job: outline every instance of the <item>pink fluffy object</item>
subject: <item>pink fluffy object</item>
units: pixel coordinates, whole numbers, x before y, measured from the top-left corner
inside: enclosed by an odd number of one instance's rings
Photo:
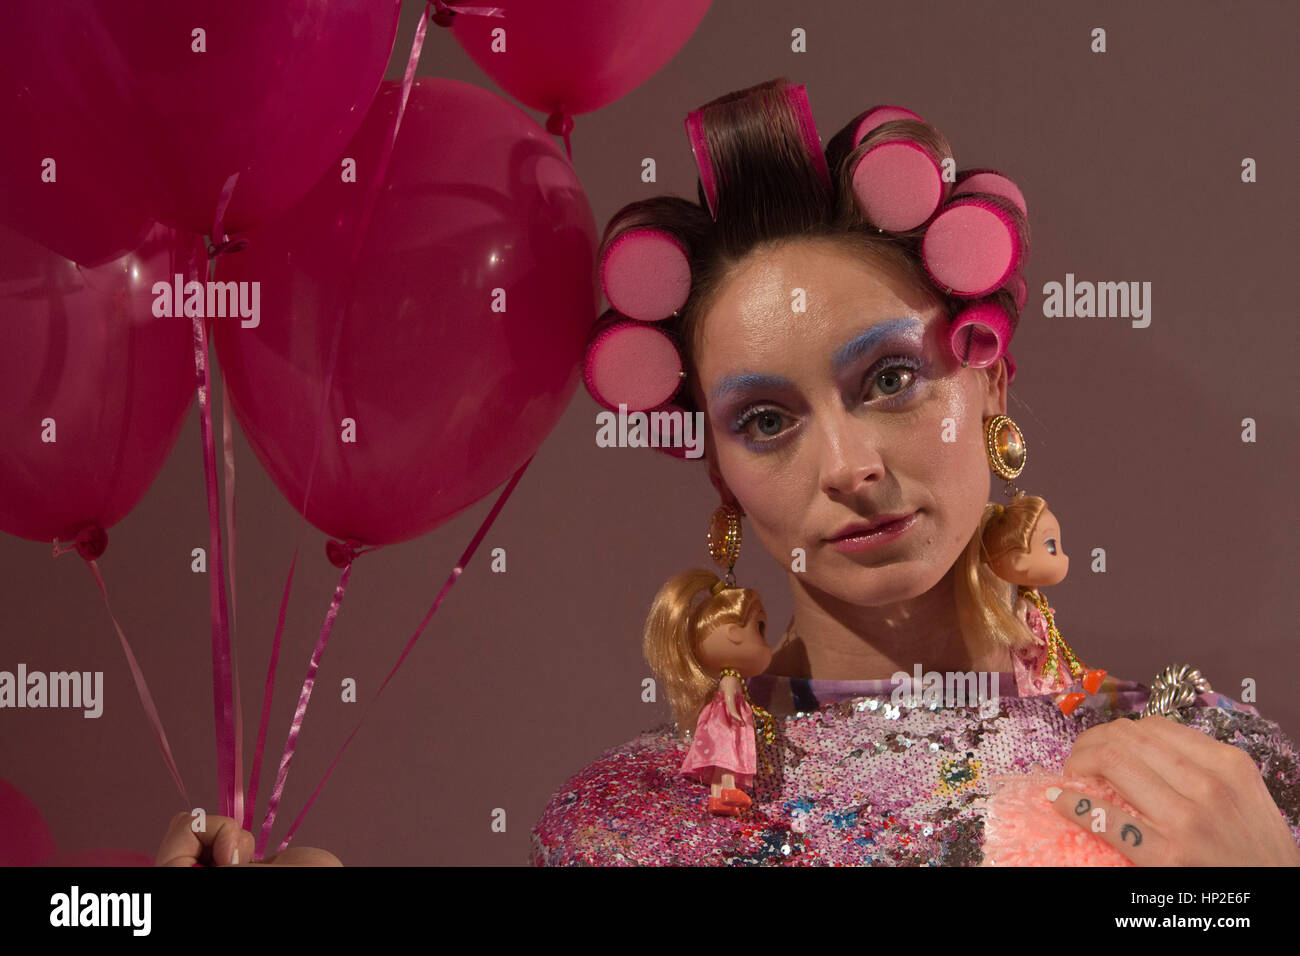
[[[1092,819],[1089,815],[1087,828],[1064,818],[1045,795],[1047,789],[1054,786],[1105,801],[1141,820],[1140,814],[1101,779],[1089,777],[1063,777],[1040,772],[1018,775],[999,775],[992,777],[993,791],[986,804],[983,866],[1132,866],[1136,865],[1091,829]]]

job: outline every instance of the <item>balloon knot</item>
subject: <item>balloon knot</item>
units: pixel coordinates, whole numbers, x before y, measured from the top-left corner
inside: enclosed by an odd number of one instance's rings
[[[441,0],[431,0],[429,5],[433,7],[435,11],[430,18],[433,23],[441,27],[448,28],[452,26],[455,17],[456,11],[450,8]]]
[[[107,548],[107,533],[96,524],[92,523],[82,528],[76,536],[73,543],[60,546],[57,537],[54,541],[54,557],[75,549],[85,560],[92,561],[100,557]]]
[[[560,109],[550,114],[547,119],[546,124],[547,131],[553,135],[566,135],[574,129],[574,121],[572,117],[564,111],[562,107]]]
[[[241,236],[224,236],[222,242],[210,244],[208,248],[209,258],[215,258],[221,255],[239,252],[248,246],[250,240]]]
[[[358,549],[361,543],[352,539],[341,541],[331,539],[327,541],[326,548],[327,557],[334,566],[341,568],[347,568],[359,553]]]

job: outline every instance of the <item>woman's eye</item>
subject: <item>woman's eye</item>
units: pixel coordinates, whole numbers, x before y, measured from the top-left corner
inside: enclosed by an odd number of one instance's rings
[[[749,439],[754,444],[762,444],[779,436],[784,430],[785,415],[771,408],[768,409],[757,409],[741,419],[737,424],[737,430]]]
[[[866,399],[878,401],[876,407],[881,408],[909,402],[922,365],[918,360],[904,356],[892,356],[879,362],[864,375],[864,381],[872,382]],[[751,448],[757,450],[772,450],[792,432],[797,422],[776,408],[760,406],[741,412],[733,426],[733,431],[741,435]]]
[[[910,387],[915,378],[915,370],[909,366],[903,365],[893,365],[882,370],[874,377],[872,391],[878,386],[884,398],[900,394]]]
[[[1046,538],[1045,544],[1049,553],[1054,555],[1058,553],[1056,539],[1052,538]]]

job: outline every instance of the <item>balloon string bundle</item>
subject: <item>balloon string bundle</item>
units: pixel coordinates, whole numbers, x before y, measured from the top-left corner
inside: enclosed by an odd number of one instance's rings
[[[255,848],[254,860],[262,860],[273,827],[309,702],[316,673],[344,596],[351,569],[351,559],[357,554],[351,541],[343,546],[349,553],[341,563],[333,553],[330,557],[343,571],[312,654],[299,696]],[[427,4],[416,29],[404,74],[398,106],[392,128],[367,191],[349,253],[347,275],[352,275],[388,166],[412,86],[429,19],[429,8]],[[340,298],[326,377],[324,383],[312,456],[308,471],[301,514],[306,515],[311,488],[318,461],[328,403],[338,359],[338,348],[351,291],[350,281]],[[282,636],[284,610],[282,606],[270,663],[268,667],[267,690],[263,705],[262,728],[268,718],[280,642]],[[265,746],[265,733],[260,729],[254,760],[254,776],[249,787],[254,800]],[[246,817],[251,826],[251,806]],[[289,594],[286,582],[284,601]]]
[[[235,800],[235,721],[233,697],[231,646],[226,591],[226,580],[219,512],[214,439],[212,424],[206,319],[196,313],[193,317],[194,352],[207,504],[209,514],[210,544],[215,573],[209,575],[212,612],[211,632],[214,709],[218,763],[218,784],[222,816],[233,816]],[[195,279],[197,270],[192,267],[190,279]]]
[[[331,561],[343,571],[312,653],[262,823],[254,858],[263,860],[285,787],[317,673],[343,599],[355,556],[373,549],[358,550],[359,541],[329,542],[327,548]],[[438,17],[446,8],[438,3],[439,13],[430,14],[433,3],[427,5],[416,29],[400,92],[400,100],[393,123],[368,188],[349,251],[347,273],[350,277],[361,250],[382,187],[415,76],[415,72],[429,19],[448,26],[451,19]],[[236,712],[233,732],[235,771],[242,784],[235,795],[236,819],[241,819],[243,828],[251,830],[265,748],[274,685],[287,608],[299,546],[295,549],[283,595],[268,670],[246,805],[243,800],[242,775],[239,751],[242,745],[242,719]],[[341,333],[351,295],[350,280],[340,300],[323,388],[315,440],[306,480],[301,514],[306,514],[321,447],[321,438],[337,363]],[[515,473],[452,572],[424,620],[371,702],[377,699],[406,658],[427,623],[474,552],[527,467],[526,461]],[[245,248],[246,240],[225,235],[221,221],[238,177],[232,176],[221,193],[209,251],[213,264],[218,256]],[[365,718],[364,713],[292,826],[277,853],[285,848]],[[233,545],[233,451],[228,430],[225,436],[227,529]],[[452,13],[479,13],[499,17],[499,8],[456,8]],[[234,675],[235,708],[239,707],[238,674]],[[219,746],[227,746],[232,734],[218,734]],[[232,546],[230,554],[232,578],[235,559]],[[223,758],[218,764],[228,767],[229,759]]]
[[[357,733],[372,707],[404,662],[428,623],[453,585],[459,578],[532,460],[532,455],[515,472],[457,562],[417,629],[407,643],[395,664],[374,695],[351,733],[340,748],[326,772],[277,848],[276,853],[284,852],[290,841],[348,746]]]

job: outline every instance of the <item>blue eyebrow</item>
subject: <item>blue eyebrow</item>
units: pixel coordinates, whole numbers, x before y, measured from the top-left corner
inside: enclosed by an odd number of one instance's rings
[[[924,324],[915,315],[886,320],[866,330],[835,351],[832,357],[832,365],[837,375],[861,356],[876,347],[882,341],[896,335],[915,332],[924,328]],[[749,372],[723,377],[710,393],[710,399],[715,402],[726,393],[751,389],[784,389],[793,388],[793,384],[785,377],[769,374]]]
[[[837,375],[862,355],[877,347],[879,342],[891,336],[923,328],[923,324],[915,315],[887,320],[866,330],[836,350],[832,357],[832,366]]]
[[[715,401],[725,394],[731,392],[749,389],[782,388],[789,388],[793,386],[789,380],[781,376],[756,373],[741,373],[736,375],[724,377],[719,381],[710,394],[711,399]]]

